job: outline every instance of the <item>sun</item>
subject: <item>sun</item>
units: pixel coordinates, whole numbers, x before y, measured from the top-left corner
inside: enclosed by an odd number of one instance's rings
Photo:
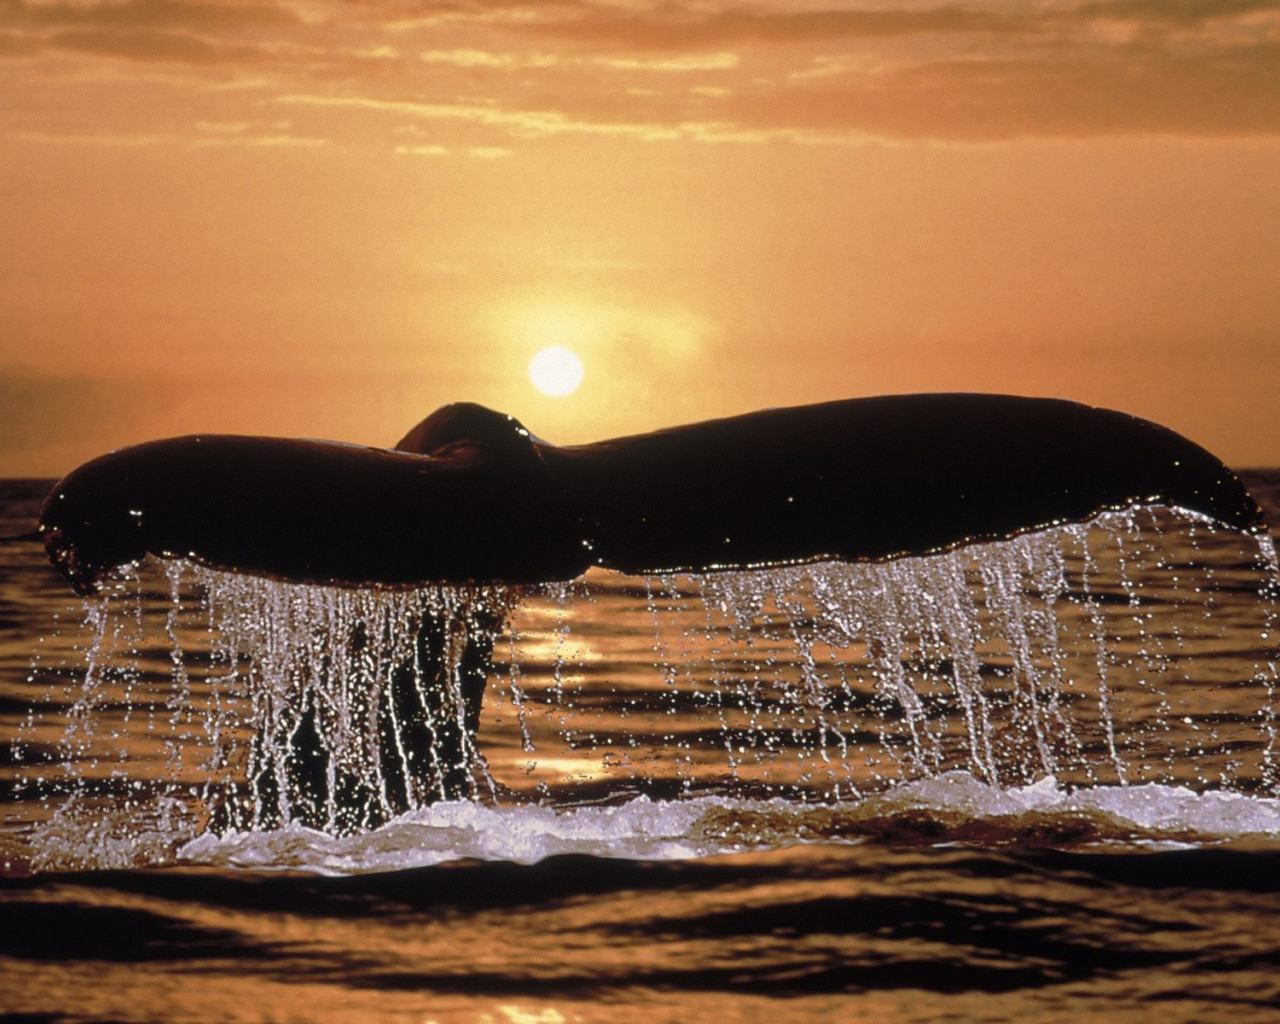
[[[528,371],[530,381],[539,392],[550,397],[564,397],[576,391],[584,378],[584,368],[580,359],[574,351],[562,345],[553,345],[542,349],[534,355],[529,364]]]

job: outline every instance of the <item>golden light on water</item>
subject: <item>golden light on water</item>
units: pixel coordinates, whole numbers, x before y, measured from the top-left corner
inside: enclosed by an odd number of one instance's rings
[[[573,350],[561,345],[553,345],[542,349],[530,360],[528,371],[530,380],[537,390],[548,397],[564,397],[576,391],[583,379],[585,371],[581,360]]]

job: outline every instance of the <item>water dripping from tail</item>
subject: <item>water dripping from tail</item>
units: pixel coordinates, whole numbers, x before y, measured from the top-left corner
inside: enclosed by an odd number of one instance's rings
[[[1264,656],[1255,666],[1255,678],[1265,686],[1268,697],[1263,722],[1267,738],[1263,756],[1263,771],[1268,790],[1280,792],[1280,710],[1277,706],[1277,694],[1280,689],[1280,552],[1274,538],[1268,533],[1258,533],[1257,538],[1258,552],[1264,575],[1260,595],[1264,603],[1265,617],[1260,636],[1264,646]]]
[[[498,586],[362,591],[278,583],[171,562],[165,594],[114,596],[91,606],[88,668],[67,735],[67,760],[85,765],[98,738],[93,719],[108,703],[128,706],[147,675],[118,657],[153,606],[164,623],[157,659],[168,664],[167,692],[135,709],[177,739],[168,752],[169,808],[186,807],[188,825],[147,826],[181,840],[195,834],[263,834],[302,826],[335,836],[368,835],[467,803],[492,807],[546,804],[539,813],[639,800],[715,802],[732,817],[747,801],[779,799],[798,806],[858,804],[904,786],[963,775],[994,793],[1049,781],[1067,792],[1157,783],[1266,793],[1277,784],[1276,633],[1280,570],[1269,538],[1248,558],[1193,517],[1130,510],[1002,541],[884,563],[834,563],[642,579],[595,573],[584,581],[523,591]],[[1201,608],[1219,590],[1245,593],[1252,606],[1232,605],[1245,630]],[[1244,680],[1214,646],[1235,649],[1251,628],[1256,671]],[[633,635],[639,652],[582,663],[598,641]],[[495,719],[495,703],[507,694],[512,708],[505,727]],[[485,686],[493,668],[506,670],[506,686]],[[553,765],[583,765],[553,778]]]
[[[213,813],[214,830],[274,829],[293,821],[338,835],[371,829],[404,812],[440,800],[477,799],[494,791],[476,738],[494,641],[501,633],[516,598],[506,587],[435,588],[406,591],[359,591],[277,583],[258,578],[191,569],[207,597],[216,653],[232,668],[228,678],[239,694],[237,713],[216,725],[208,737],[220,763],[237,764],[243,779],[229,782]],[[225,735],[242,739],[249,734],[248,750],[226,749]]]

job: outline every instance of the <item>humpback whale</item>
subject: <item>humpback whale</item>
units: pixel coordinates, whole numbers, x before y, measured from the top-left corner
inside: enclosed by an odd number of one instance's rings
[[[979,394],[929,394],[876,397],[775,409],[572,447],[543,442],[512,417],[467,402],[448,405],[424,419],[389,450],[320,440],[199,434],[149,442],[102,455],[71,472],[48,494],[38,528],[52,563],[80,594],[93,595],[112,571],[154,555],[287,582],[347,587],[416,588],[433,585],[520,584],[570,580],[594,566],[635,574],[773,567],[823,560],[878,561],[1004,538],[1141,504],[1165,504],[1195,513],[1221,526],[1257,533],[1265,528],[1263,513],[1236,475],[1211,453],[1165,427],[1122,413],[1060,400]],[[375,679],[352,649],[330,672],[370,691],[379,733],[377,785],[324,740],[324,710],[308,692],[283,737],[271,721],[258,721],[247,764],[252,801],[229,796],[214,808],[215,827],[269,827],[291,819],[341,832],[370,827],[425,801],[475,797],[476,731],[502,609],[481,604],[463,638],[441,615],[424,614],[413,628],[410,656]]]
[[[1195,512],[1224,527],[1260,533],[1264,514],[1235,474],[1209,452],[1167,428],[1127,414],[1062,400],[983,394],[948,393],[873,397],[770,410],[581,445],[559,446],[540,440],[512,417],[469,403],[450,404],[428,416],[390,450],[326,441],[226,435],[195,435],[148,442],[114,451],[80,466],[56,485],[42,509],[39,531],[52,562],[79,593],[93,593],[108,572],[152,555],[287,581],[356,587],[569,580],[593,565],[628,573],[738,569],[827,560],[882,560],[1004,538],[1138,504],[1162,504]]]

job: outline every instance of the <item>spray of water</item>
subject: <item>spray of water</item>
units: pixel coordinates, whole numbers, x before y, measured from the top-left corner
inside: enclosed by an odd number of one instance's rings
[[[886,563],[832,563],[701,575],[583,581],[539,588],[437,587],[400,591],[363,591],[285,584],[168,562],[163,589],[129,576],[89,608],[86,665],[64,738],[64,767],[80,781],[58,795],[45,847],[58,862],[90,819],[99,823],[98,850],[145,834],[246,833],[304,825],[336,836],[363,833],[431,806],[598,800],[616,794],[838,802],[959,771],[996,791],[1050,777],[1071,787],[1172,781],[1257,791],[1276,785],[1275,646],[1280,569],[1269,541],[1246,573],[1196,517],[1135,509],[998,542]],[[1223,734],[1220,716],[1190,690],[1192,648],[1216,641],[1215,592],[1223,586],[1251,586],[1265,611],[1254,678],[1210,680],[1240,688],[1233,717],[1256,723],[1251,732]],[[657,670],[644,682],[605,659],[589,674],[576,645],[591,646],[591,614],[612,615],[622,609],[652,632],[644,645]],[[112,788],[112,758],[155,757],[155,784],[122,800]],[[532,788],[521,775],[580,755],[595,786],[558,787],[544,775]],[[152,617],[162,618],[168,683],[160,692],[141,635]],[[1190,562],[1169,556],[1173,536],[1197,556]],[[105,806],[126,823],[111,830],[100,824]],[[496,655],[506,668],[485,686]]]

